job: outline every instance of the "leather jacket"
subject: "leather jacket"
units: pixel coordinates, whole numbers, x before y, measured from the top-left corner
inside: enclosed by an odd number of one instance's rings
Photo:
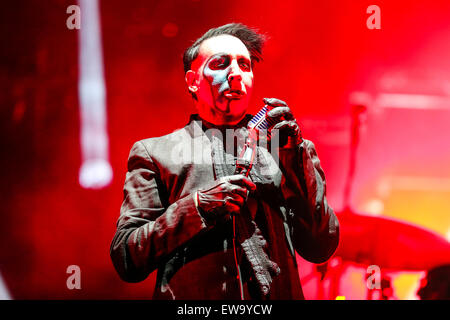
[[[254,220],[260,231],[265,253],[279,268],[279,273],[273,276],[270,291],[266,296],[261,295],[256,288],[253,271],[249,264],[238,251],[241,279],[237,279],[237,269],[232,241],[232,227],[230,221],[212,224],[204,218],[195,205],[193,194],[216,179],[211,154],[211,141],[198,117],[192,115],[189,123],[183,128],[161,137],[147,139],[136,142],[130,152],[124,190],[124,198],[117,224],[117,230],[111,244],[110,251],[112,262],[120,277],[126,282],[138,282],[146,279],[151,272],[158,270],[153,299],[240,299],[239,281],[243,282],[245,299],[303,299],[295,253],[314,263],[322,263],[331,257],[337,247],[339,239],[339,222],[327,202],[325,177],[313,143],[305,139],[297,148],[285,149],[281,148],[276,156],[263,147],[258,147],[258,156],[251,170],[250,177],[257,186],[257,193],[246,203],[252,207]],[[245,127],[245,121],[236,127]],[[229,158],[234,156],[226,153]]]

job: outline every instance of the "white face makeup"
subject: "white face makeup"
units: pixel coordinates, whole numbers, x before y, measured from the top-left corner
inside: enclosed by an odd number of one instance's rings
[[[192,64],[192,70],[195,74],[196,93],[198,98],[197,108],[201,117],[210,122],[219,125],[230,124],[234,124],[240,121],[245,115],[249,102],[253,85],[253,72],[252,72],[250,55],[246,47],[238,38],[228,35],[223,35],[208,39],[201,44],[198,57]]]

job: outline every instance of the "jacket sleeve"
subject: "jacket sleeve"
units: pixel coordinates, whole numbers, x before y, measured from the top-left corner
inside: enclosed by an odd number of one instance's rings
[[[292,241],[297,252],[305,259],[314,263],[323,263],[331,257],[337,248],[339,241],[339,223],[332,209],[328,204],[326,196],[326,184],[324,172],[322,168],[313,143],[304,139],[297,149],[280,149],[280,166],[283,172],[282,184],[281,186],[283,195],[288,205],[288,220]]]
[[[124,187],[124,198],[121,208],[120,216],[117,222],[117,229],[110,247],[110,253],[113,264],[120,277],[126,282],[138,282],[144,280],[152,271],[156,269],[160,261],[180,246],[208,227],[205,221],[198,212],[191,194],[165,207],[163,197],[165,192],[157,168],[142,142],[136,142],[131,150],[128,161],[128,167]]]

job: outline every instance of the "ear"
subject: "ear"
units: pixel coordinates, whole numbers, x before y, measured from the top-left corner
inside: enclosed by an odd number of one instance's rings
[[[192,93],[196,93],[198,90],[198,80],[197,73],[191,70],[190,70],[186,72],[185,76],[185,80],[187,84],[188,88],[188,90]]]

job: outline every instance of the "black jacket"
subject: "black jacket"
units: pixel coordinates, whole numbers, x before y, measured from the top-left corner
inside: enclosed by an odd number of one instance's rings
[[[143,281],[153,270],[158,269],[156,285],[153,297],[157,299],[240,299],[240,293],[232,241],[232,227],[230,221],[215,223],[206,220],[196,208],[193,197],[195,191],[211,184],[216,179],[211,156],[211,141],[195,117],[191,117],[190,123],[185,127],[162,137],[146,139],[135,143],[130,152],[124,190],[124,197],[116,233],[111,244],[111,258],[118,273],[123,280],[130,282]],[[258,147],[257,158],[249,176],[257,186],[257,193],[248,199],[247,204],[257,226],[267,255],[279,268],[279,275],[273,275],[269,295],[262,297],[254,282],[254,272],[242,254],[238,255],[246,299],[303,299],[298,273],[295,251],[310,262],[321,263],[330,258],[336,249],[339,241],[339,226],[337,218],[327,203],[325,177],[312,142],[304,140],[296,149],[281,149],[276,157],[264,147]],[[230,164],[234,161],[233,155],[226,153],[231,159]]]

